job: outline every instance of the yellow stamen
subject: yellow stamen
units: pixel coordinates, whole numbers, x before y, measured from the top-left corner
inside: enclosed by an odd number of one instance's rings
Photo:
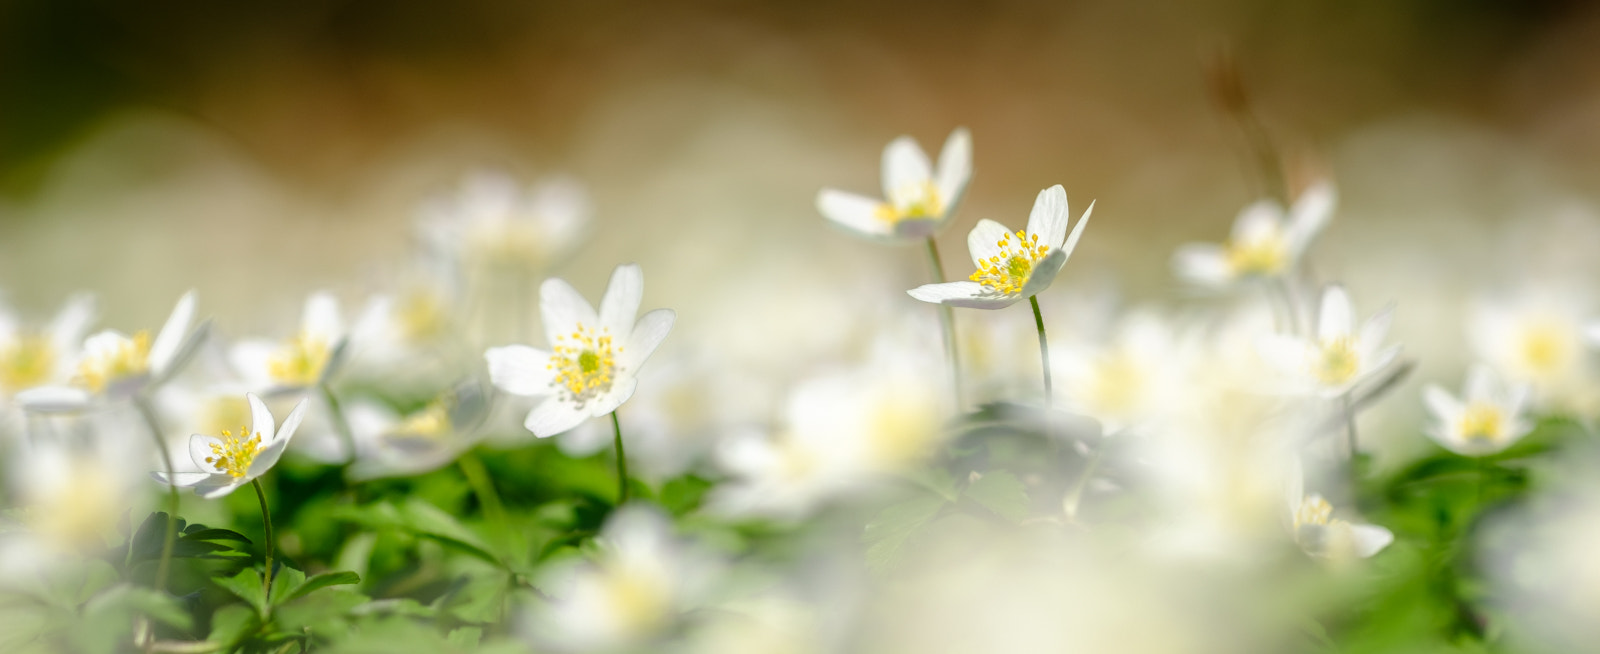
[[[49,338],[34,334],[20,334],[16,339],[0,347],[0,387],[7,391],[16,391],[44,384],[48,381],[55,368],[57,358],[54,346]]]
[[[1321,382],[1327,385],[1334,386],[1347,382],[1355,376],[1359,370],[1360,358],[1349,337],[1338,337],[1322,343],[1314,369],[1316,375]]]
[[[275,381],[286,386],[309,386],[317,383],[329,360],[330,352],[329,344],[324,339],[302,332],[285,343],[282,347],[269,361],[269,374]]]
[[[147,331],[140,331],[131,338],[124,338],[118,341],[112,350],[86,354],[79,364],[79,376],[83,384],[93,392],[102,392],[108,384],[127,378],[146,373],[149,368],[149,336]]]
[[[555,381],[569,393],[569,399],[581,403],[610,388],[616,371],[615,355],[623,350],[615,346],[607,330],[596,331],[581,324],[571,334],[559,337],[554,345],[551,359],[548,368],[555,371]]]
[[[448,330],[448,317],[438,296],[431,292],[418,290],[403,297],[396,308],[395,317],[405,338],[414,342],[426,341],[439,336]]]
[[[1280,237],[1275,235],[1250,241],[1228,243],[1226,247],[1226,257],[1229,267],[1236,276],[1244,277],[1251,276],[1265,277],[1279,275],[1287,267],[1288,257],[1287,248]]]
[[[1038,235],[1030,236],[1019,230],[1015,233],[1016,239],[1013,243],[1012,234],[1008,233],[995,243],[1001,253],[979,262],[979,269],[970,275],[969,279],[982,285],[991,291],[1004,295],[1015,295],[1022,291],[1038,262],[1048,254],[1049,245],[1038,245]]]
[[[453,427],[450,417],[449,408],[442,402],[434,401],[422,410],[412,414],[393,430],[396,435],[425,437],[436,439],[446,437],[453,433]]]
[[[218,470],[235,478],[242,478],[246,476],[255,457],[264,449],[261,444],[261,437],[259,433],[252,433],[247,427],[242,427],[237,435],[230,431],[223,431],[219,439],[221,443],[211,443],[210,448],[212,455],[205,458],[204,463],[212,466]]]
[[[1458,423],[1458,428],[1463,438],[1467,440],[1478,440],[1492,443],[1499,440],[1503,431],[1504,415],[1498,407],[1480,402],[1474,402],[1466,407],[1461,416]]]
[[[891,224],[905,220],[932,219],[942,216],[945,210],[945,204],[936,185],[931,181],[926,180],[903,185],[892,190],[886,203],[879,205],[875,214],[878,219]]]

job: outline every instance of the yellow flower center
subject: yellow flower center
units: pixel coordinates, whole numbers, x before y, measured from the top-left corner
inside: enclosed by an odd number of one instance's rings
[[[1103,356],[1094,370],[1094,376],[1085,394],[1089,404],[1102,413],[1114,416],[1125,417],[1135,411],[1146,386],[1147,375],[1140,365],[1124,352],[1118,351]]]
[[[34,531],[47,537],[56,544],[76,549],[86,547],[103,547],[103,535],[108,524],[115,520],[124,499],[121,491],[108,481],[110,474],[100,466],[90,462],[79,462],[73,469],[73,479],[27,510],[25,520]]]
[[[235,478],[242,478],[246,476],[254,459],[263,449],[260,434],[250,432],[248,428],[242,426],[238,434],[225,430],[219,438],[221,442],[210,444],[211,456],[205,457],[204,462]]]
[[[567,390],[570,399],[581,403],[610,388],[616,369],[615,355],[623,349],[613,345],[612,338],[606,330],[598,332],[581,324],[569,335],[560,336],[554,345],[552,356],[547,368],[555,371],[555,382]]]
[[[269,375],[276,381],[286,386],[309,386],[317,383],[329,360],[330,354],[329,344],[323,339],[303,332],[285,343],[269,360]]]
[[[34,334],[21,334],[14,340],[0,347],[0,386],[9,391],[15,391],[41,385],[47,382],[55,367],[57,357],[52,342],[46,337]]]
[[[1352,342],[1348,337],[1340,337],[1326,341],[1321,345],[1320,352],[1314,365],[1314,371],[1318,379],[1326,385],[1337,385],[1345,383],[1354,377],[1358,371],[1360,360]]]
[[[1287,250],[1281,238],[1271,236],[1251,241],[1229,243],[1226,248],[1226,257],[1228,265],[1236,276],[1258,276],[1262,277],[1279,275],[1286,268],[1288,259]]]
[[[92,391],[102,392],[108,384],[137,375],[146,373],[149,368],[149,336],[147,331],[140,331],[131,338],[120,338],[113,348],[86,354],[79,364],[79,375],[84,385]]]
[[[665,622],[670,604],[670,590],[662,579],[646,570],[628,570],[624,568],[639,566],[617,566],[621,569],[606,570],[604,583],[605,593],[620,624],[628,633],[637,634],[653,632]]]
[[[1479,440],[1492,443],[1500,439],[1504,419],[1504,415],[1498,407],[1476,401],[1465,408],[1458,422],[1458,428],[1463,438],[1470,440]]]
[[[251,417],[251,410],[248,402],[242,395],[230,394],[217,396],[207,401],[202,410],[198,429],[199,433],[220,433],[230,425],[247,424]]]
[[[1297,529],[1303,526],[1324,526],[1329,524],[1333,508],[1331,504],[1319,495],[1313,495],[1303,498],[1294,516],[1294,525]]]
[[[412,414],[393,430],[396,435],[423,437],[436,439],[446,437],[453,433],[453,428],[448,407],[444,403],[435,401],[422,410]]]
[[[1008,233],[996,243],[1001,253],[979,261],[979,269],[970,275],[969,279],[982,285],[994,292],[1005,295],[1015,295],[1022,291],[1037,263],[1045,257],[1049,250],[1049,245],[1038,245],[1038,235],[1029,236],[1019,230],[1014,236]]]
[[[925,397],[899,390],[889,390],[878,397],[869,421],[869,455],[875,463],[888,468],[895,468],[923,454],[939,430],[938,411]]]
[[[1560,371],[1571,359],[1572,349],[1570,339],[1566,337],[1566,331],[1555,325],[1545,324],[1530,325],[1522,335],[1520,351],[1523,365],[1531,372],[1542,375]]]
[[[442,303],[435,293],[420,290],[408,294],[403,297],[396,308],[395,317],[405,338],[414,342],[426,341],[446,333],[448,326],[448,318]]]
[[[926,180],[903,185],[892,190],[886,203],[879,205],[875,214],[878,219],[891,224],[906,220],[937,218],[943,214],[946,207],[937,187],[932,181]]]
[[[541,266],[547,258],[546,236],[541,228],[527,220],[513,218],[500,223],[478,227],[469,237],[469,247],[491,265]]]

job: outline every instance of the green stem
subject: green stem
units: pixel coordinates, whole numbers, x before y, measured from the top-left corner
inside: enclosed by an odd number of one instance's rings
[[[491,478],[481,460],[473,452],[468,452],[458,459],[458,465],[473,491],[484,511],[485,515],[499,532],[508,526],[503,505],[495,489]]]
[[[965,407],[959,340],[956,330],[953,311],[949,305],[940,304],[939,309],[946,347],[951,367],[954,393],[958,412]],[[946,279],[936,240],[930,235],[926,240],[930,263],[935,283],[945,283]]]
[[[264,529],[265,570],[263,576],[264,596],[270,599],[270,592],[273,570],[274,546],[274,538],[270,514],[263,486],[258,479],[253,479],[252,484],[259,500]]]
[[[154,582],[154,589],[159,592],[165,589],[176,538],[176,524],[180,501],[178,488],[174,483],[175,467],[169,450],[163,438],[163,431],[148,398],[142,394],[133,397],[133,402],[143,418],[161,457],[168,481],[168,500],[169,510],[166,522],[163,544]]]
[[[1045,400],[1045,405],[1048,409],[1053,404],[1053,390],[1049,357],[1047,337],[1041,310],[1035,295],[1029,297],[1035,319],[1039,339],[1043,376]]]
[[[626,460],[621,427],[615,410],[610,414],[614,429],[614,442],[616,454],[618,481],[618,506],[625,504],[629,498],[629,490]]]
[[[342,442],[349,461],[353,461],[356,455],[355,438],[340,404],[336,397],[326,382],[318,383],[318,388],[329,409],[336,430]]]
[[[1485,494],[1485,487],[1487,483],[1488,471],[1488,466],[1486,460],[1482,457],[1477,457],[1478,476],[1476,492],[1476,504],[1480,517],[1484,508]]]

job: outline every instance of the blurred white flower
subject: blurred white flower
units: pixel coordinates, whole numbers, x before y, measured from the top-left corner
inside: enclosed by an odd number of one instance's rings
[[[1040,192],[1031,211],[1026,232],[1011,233],[999,223],[985,219],[980,221],[968,235],[969,251],[977,270],[965,281],[923,285],[907,292],[913,297],[926,302],[967,308],[1000,309],[1033,296],[1049,286],[1074,249],[1093,210],[1092,202],[1068,237],[1067,230],[1069,221],[1067,196],[1062,186],[1056,185]]]
[[[1528,290],[1513,297],[1480,300],[1472,307],[1467,328],[1469,339],[1477,356],[1511,381],[1531,385],[1530,401],[1542,409],[1585,413],[1594,408],[1595,383],[1592,372],[1586,364],[1585,323],[1590,317],[1582,294],[1559,285]]]
[[[79,347],[95,315],[94,300],[88,295],[77,295],[68,300],[48,326],[38,331],[24,328],[18,316],[8,308],[0,307],[0,394],[9,399],[26,390],[39,387],[68,384],[76,373]]]
[[[337,298],[326,292],[316,292],[309,296],[304,306],[299,331],[286,341],[278,343],[262,340],[247,340],[236,344],[230,353],[231,360],[249,387],[259,392],[277,393],[304,389],[321,385],[336,372],[342,359],[347,337]]]
[[[201,335],[190,330],[195,310],[195,295],[192,290],[181,297],[152,343],[146,330],[130,336],[108,328],[85,339],[76,366],[77,373],[73,378],[74,386],[50,386],[35,388],[18,394],[18,400],[25,408],[35,411],[63,411],[84,409],[93,396],[127,398],[143,391],[152,384],[159,384],[170,378],[183,363],[183,354],[193,352],[193,340]]]
[[[599,314],[570,284],[556,277],[545,281],[540,288],[540,313],[552,351],[548,352],[520,344],[489,349],[485,355],[493,385],[509,393],[526,396],[550,396],[529,413],[523,425],[541,439],[564,432],[591,418],[609,414],[630,398],[636,387],[638,370],[671,330],[676,316],[671,309],[655,309],[636,319],[643,292],[643,273],[637,264],[618,265],[604,294]]]
[[[18,579],[20,575],[35,575],[72,560],[73,555],[100,555],[119,521],[140,505],[136,484],[144,473],[128,463],[142,459],[139,448],[146,440],[124,432],[129,422],[109,420],[107,415],[64,418],[93,431],[89,439],[59,438],[60,434],[40,434],[20,444],[8,462],[11,499],[19,510],[8,515],[16,520],[18,529],[0,532],[0,580]]]
[[[530,626],[533,639],[561,652],[616,651],[644,645],[670,632],[678,623],[678,617],[703,597],[716,568],[712,560],[673,536],[671,522],[656,510],[632,504],[611,515],[598,538],[601,553],[591,562],[550,572],[540,585],[560,601],[536,604]]]
[[[1319,494],[1304,494],[1304,475],[1297,464],[1291,470],[1288,488],[1288,507],[1293,538],[1311,556],[1338,562],[1370,557],[1389,545],[1394,539],[1393,533],[1383,527],[1333,518],[1333,506]]]
[[[477,430],[487,409],[487,399],[475,384],[466,384],[401,417],[385,406],[371,401],[352,403],[346,412],[356,443],[356,458],[346,473],[350,479],[358,480],[423,474],[447,465],[476,443],[479,435]]]
[[[1246,280],[1282,277],[1293,271],[1311,242],[1325,226],[1334,210],[1336,199],[1332,186],[1323,181],[1306,189],[1293,204],[1286,217],[1281,206],[1274,201],[1264,200],[1246,207],[1236,218],[1229,241],[1225,244],[1191,243],[1178,247],[1172,259],[1173,269],[1180,279],[1203,288],[1220,289]]]
[[[732,375],[710,362],[679,356],[655,363],[640,373],[641,388],[629,401],[630,408],[625,426],[630,472],[647,480],[664,480],[681,474],[703,455],[727,425],[736,421],[738,417],[716,399],[737,397],[743,390],[737,386],[748,382],[744,376]],[[613,428],[604,421],[588,421],[560,436],[557,442],[563,452],[574,457],[589,456],[612,446]]]
[[[353,354],[352,365],[359,364],[387,369],[415,363],[416,358],[448,343],[460,328],[454,313],[458,308],[454,297],[438,284],[415,283],[405,287],[398,293],[377,295],[371,298],[353,326],[351,338],[359,347]]]
[[[428,249],[455,262],[525,266],[535,270],[546,268],[569,252],[583,236],[593,213],[589,196],[579,181],[566,177],[550,177],[525,189],[510,175],[501,171],[477,171],[467,175],[455,193],[424,204],[417,221],[418,231]]]
[[[1117,322],[1109,338],[1101,343],[1069,342],[1067,346],[1052,350],[1052,365],[1056,372],[1057,394],[1068,409],[1100,420],[1107,434],[1114,434],[1150,421],[1169,409],[1185,386],[1183,364],[1170,328],[1162,317],[1149,310],[1131,312]]]
[[[1348,295],[1340,285],[1328,285],[1322,296],[1314,340],[1279,334],[1262,336],[1261,351],[1264,358],[1279,370],[1290,392],[1314,393],[1326,397],[1341,397],[1358,384],[1384,371],[1395,362],[1400,351],[1400,345],[1383,345],[1393,316],[1393,305],[1387,307],[1365,321],[1357,331],[1352,305]]]
[[[937,233],[948,220],[961,199],[971,175],[972,161],[970,133],[964,128],[957,128],[948,137],[942,149],[936,170],[932,167],[926,154],[910,136],[901,136],[890,143],[883,151],[881,172],[884,201],[825,187],[816,198],[817,209],[833,223],[861,236],[881,240],[906,240],[927,238]]]
[[[190,438],[189,453],[200,472],[176,472],[170,476],[163,472],[150,473],[158,481],[181,487],[193,487],[197,495],[209,499],[222,497],[266,473],[279,459],[304,417],[307,400],[302,399],[280,425],[259,397],[252,393],[246,396],[250,406],[251,425],[240,427],[238,433],[224,430],[220,437],[194,433]]]
[[[1523,416],[1529,389],[1526,384],[1505,384],[1487,365],[1477,364],[1469,372],[1460,399],[1435,384],[1424,388],[1424,400],[1434,420],[1426,433],[1440,444],[1451,451],[1467,456],[1483,456],[1501,452],[1531,431],[1534,425]]]

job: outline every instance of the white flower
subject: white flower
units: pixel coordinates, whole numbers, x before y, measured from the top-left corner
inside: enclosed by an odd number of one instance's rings
[[[1532,430],[1533,425],[1523,415],[1530,388],[1525,384],[1505,385],[1487,365],[1477,364],[1469,371],[1462,397],[1458,398],[1437,385],[1429,385],[1424,390],[1424,400],[1434,419],[1427,433],[1443,447],[1466,456],[1481,456],[1498,453],[1511,445]]]
[[[617,266],[602,299],[599,313],[568,283],[556,277],[545,281],[540,288],[541,316],[552,351],[548,352],[521,344],[488,349],[485,355],[493,385],[513,395],[550,396],[529,413],[523,425],[538,437],[549,437],[570,430],[589,418],[607,415],[629,399],[635,390],[640,367],[671,330],[676,316],[671,309],[656,309],[635,320],[643,293],[643,273],[636,264]]]
[[[560,601],[537,604],[531,625],[535,639],[560,651],[615,651],[646,643],[673,630],[679,616],[701,597],[714,567],[710,561],[673,537],[669,520],[654,510],[631,504],[609,518],[597,541],[602,550],[593,563],[550,572],[540,584]]]
[[[152,343],[146,330],[130,336],[115,330],[104,330],[85,339],[76,365],[75,386],[48,386],[31,389],[18,395],[19,402],[29,410],[50,412],[78,410],[87,406],[92,396],[100,395],[117,398],[126,398],[169,379],[193,352],[193,342],[202,333],[190,331],[195,311],[195,293],[191,291],[181,297]]]
[[[305,304],[299,332],[282,343],[259,340],[250,340],[235,344],[229,357],[249,386],[260,391],[273,392],[304,389],[322,384],[337,371],[346,342],[346,335],[337,299],[328,292],[317,292],[309,296]]]
[[[1121,319],[1108,342],[1090,345],[1074,345],[1052,351],[1052,363],[1059,376],[1058,394],[1072,410],[1091,416],[1102,423],[1108,435],[1146,423],[1170,407],[1183,386],[1181,361],[1172,333],[1162,318],[1150,311],[1137,311]]]
[[[1248,206],[1236,218],[1229,241],[1224,244],[1192,243],[1181,246],[1175,253],[1172,262],[1175,273],[1185,281],[1201,287],[1219,289],[1244,280],[1281,277],[1292,271],[1312,241],[1327,223],[1335,207],[1336,198],[1331,184],[1319,183],[1305,190],[1290,209],[1286,218],[1280,205],[1268,199]]]
[[[1386,370],[1398,357],[1400,345],[1383,346],[1392,319],[1393,305],[1387,307],[1364,322],[1357,332],[1349,296],[1341,286],[1329,285],[1323,293],[1314,340],[1307,340],[1285,335],[1265,336],[1261,343],[1261,355],[1284,374],[1292,392],[1311,392],[1327,397],[1341,396],[1358,384]]]
[[[1343,562],[1352,558],[1369,558],[1386,547],[1395,539],[1391,531],[1380,526],[1352,522],[1332,517],[1333,506],[1319,494],[1304,495],[1303,476],[1297,465],[1291,473],[1288,494],[1292,530],[1295,541],[1311,556]]]
[[[250,406],[251,425],[240,427],[240,432],[223,431],[220,437],[201,434],[191,435],[188,453],[202,472],[176,472],[169,478],[165,472],[155,472],[151,475],[158,481],[181,487],[193,487],[197,495],[209,499],[221,497],[265,474],[279,459],[304,417],[307,400],[302,399],[280,425],[259,397],[252,393],[246,396]]]
[[[1559,285],[1546,287],[1527,289],[1514,298],[1479,301],[1471,307],[1467,327],[1469,340],[1477,357],[1511,381],[1530,385],[1530,401],[1543,409],[1584,412],[1593,406],[1594,375],[1586,364],[1585,323],[1589,318],[1585,295]]]
[[[478,441],[476,428],[482,423],[487,406],[486,398],[476,383],[468,383],[403,417],[384,406],[373,402],[353,402],[345,412],[356,441],[356,458],[346,473],[349,479],[358,480],[423,474],[447,465]]]
[[[986,219],[979,222],[969,234],[968,248],[977,270],[965,281],[923,285],[907,292],[913,297],[922,301],[960,307],[987,309],[1000,309],[1035,295],[1049,286],[1074,249],[1093,210],[1092,202],[1068,237],[1067,230],[1069,221],[1067,196],[1062,186],[1056,185],[1040,192],[1031,211],[1026,232],[1011,233],[999,223]]]
[[[455,194],[434,200],[423,207],[418,220],[418,231],[429,248],[455,261],[473,261],[482,263],[526,265],[536,269],[547,267],[573,248],[583,235],[592,214],[591,204],[583,185],[568,177],[551,177],[527,189],[520,188],[516,179],[501,171],[478,171],[467,175]]]
[[[956,128],[945,143],[935,172],[921,147],[910,136],[901,136],[890,143],[883,152],[881,174],[885,201],[827,188],[820,191],[816,200],[817,209],[832,222],[858,235],[880,240],[898,240],[921,239],[932,236],[948,221],[961,198],[971,175],[971,138],[966,128]]]
[[[25,329],[15,314],[0,306],[0,396],[13,397],[25,390],[47,386],[68,384],[75,371],[79,346],[95,314],[93,298],[85,295],[71,297],[46,328],[38,331]]]

